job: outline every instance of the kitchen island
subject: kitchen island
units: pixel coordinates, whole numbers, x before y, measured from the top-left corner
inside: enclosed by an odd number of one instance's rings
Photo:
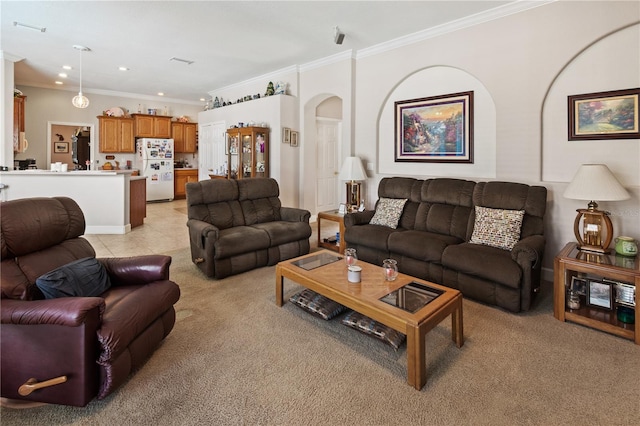
[[[147,177],[139,176],[131,176],[131,170],[54,172],[43,170],[23,170],[19,171],[0,172],[0,182],[4,187],[0,193],[0,200],[5,201],[22,198],[64,196],[74,199],[83,211],[86,223],[86,234],[124,234],[130,232],[132,227],[131,220],[131,183]]]

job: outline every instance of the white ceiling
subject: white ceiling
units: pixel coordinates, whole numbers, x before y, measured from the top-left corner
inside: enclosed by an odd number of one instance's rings
[[[165,98],[197,103],[212,91],[296,65],[302,65],[349,51],[356,57],[363,50],[403,42],[447,25],[462,26],[514,12],[515,1],[199,1],[2,1],[0,3],[1,49],[4,53],[25,59],[15,64],[15,84],[78,91],[80,54],[72,45],[86,45],[92,51],[83,53],[83,91],[89,93],[152,96],[164,91]],[[342,45],[334,44],[334,28],[336,24],[346,36]],[[46,33],[14,26],[13,21],[46,28]],[[58,78],[64,64],[73,66],[66,79]],[[168,60],[173,57],[195,61],[190,65]],[[129,67],[129,72],[118,71],[119,66]],[[64,81],[64,86],[55,85],[55,80]]]

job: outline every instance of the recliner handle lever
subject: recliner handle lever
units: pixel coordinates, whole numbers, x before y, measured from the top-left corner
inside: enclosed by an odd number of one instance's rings
[[[37,379],[33,378],[28,379],[24,384],[19,387],[18,392],[21,396],[26,396],[30,395],[34,391],[42,388],[49,387],[55,385],[61,384],[67,381],[67,376],[60,376],[55,378],[47,380],[42,382],[38,382]]]

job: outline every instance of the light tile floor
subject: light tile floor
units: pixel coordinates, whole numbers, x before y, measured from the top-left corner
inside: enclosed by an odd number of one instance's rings
[[[189,247],[188,229],[186,225],[187,219],[186,199],[167,202],[147,203],[147,215],[142,226],[137,227],[127,234],[109,235],[104,234],[84,235],[95,249],[97,257],[133,256],[151,254],[158,254]]]

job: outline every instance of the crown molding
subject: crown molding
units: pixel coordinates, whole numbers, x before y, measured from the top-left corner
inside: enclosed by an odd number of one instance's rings
[[[401,37],[367,48],[362,49],[357,52],[356,59],[361,59],[367,57],[372,56],[422,41],[466,28],[484,23],[552,3],[558,0],[517,0],[517,1],[466,17],[408,35]]]
[[[327,57],[300,65],[299,68],[301,72],[305,72],[313,69],[323,67],[335,63],[350,59],[355,59],[355,50],[351,49]]]
[[[0,51],[0,58],[14,63],[19,62],[25,59],[24,57],[21,57],[5,51],[1,50]]]
[[[255,83],[260,83],[269,80],[269,81],[273,79],[273,77],[278,77],[283,74],[290,73],[299,73],[298,65],[293,65],[288,67],[255,77],[244,81],[220,88],[209,91],[208,94],[213,97],[217,93],[223,91],[230,90],[243,87],[248,84]]]

